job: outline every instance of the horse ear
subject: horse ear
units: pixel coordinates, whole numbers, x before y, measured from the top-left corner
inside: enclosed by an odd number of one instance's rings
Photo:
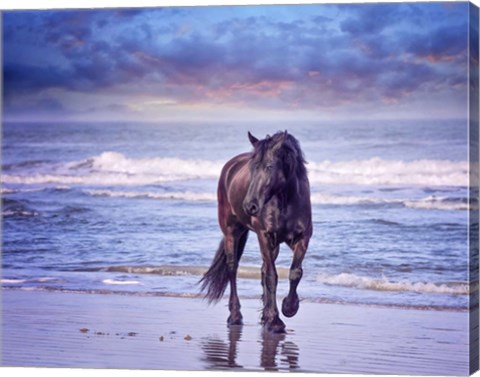
[[[286,140],[287,140],[288,135],[288,131],[286,129],[283,134],[283,139]]]
[[[249,132],[248,131],[248,136],[249,140],[254,147],[255,147],[255,146],[259,140],[255,137]]]

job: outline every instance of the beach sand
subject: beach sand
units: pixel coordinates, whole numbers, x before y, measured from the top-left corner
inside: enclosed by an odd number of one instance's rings
[[[242,309],[245,326],[228,329],[225,322],[228,315],[226,299],[213,307],[198,298],[156,297],[109,294],[87,294],[9,290],[2,290],[3,316],[2,366],[33,366],[56,367],[200,370],[226,369],[231,370],[287,370],[335,373],[468,375],[468,312],[434,311],[302,302],[298,314],[293,318],[285,320],[288,330],[286,335],[273,335],[264,332],[259,324],[261,302],[257,300],[242,300]]]

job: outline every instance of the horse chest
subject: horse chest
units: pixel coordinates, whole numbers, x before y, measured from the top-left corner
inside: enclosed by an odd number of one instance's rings
[[[253,231],[265,233],[273,245],[277,245],[283,242],[289,242],[295,238],[302,230],[299,222],[296,218],[292,218],[291,214],[287,208],[282,210],[276,206],[266,207],[264,213],[257,219],[253,225]]]

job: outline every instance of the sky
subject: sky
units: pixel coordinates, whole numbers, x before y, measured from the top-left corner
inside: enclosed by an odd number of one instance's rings
[[[7,11],[3,12],[3,116],[5,120],[153,121],[174,120],[202,121],[263,120],[466,118],[467,114],[468,20],[468,3],[449,3],[319,4],[315,5],[273,6],[175,7],[132,9]]]

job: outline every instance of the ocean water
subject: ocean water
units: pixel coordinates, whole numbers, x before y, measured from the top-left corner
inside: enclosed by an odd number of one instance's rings
[[[468,306],[468,193],[467,122],[444,121],[413,121],[271,123],[256,124],[252,123],[4,123],[2,143],[2,289],[52,290],[110,294],[194,296],[199,292],[198,281],[211,262],[221,237],[216,210],[216,184],[222,165],[234,155],[250,150],[247,130],[259,137],[286,129],[299,140],[306,157],[312,192],[314,234],[304,262],[304,276],[298,289],[302,300],[445,310],[465,310]],[[261,294],[260,275],[261,258],[255,234],[251,233],[240,266],[238,289],[242,298],[259,298]],[[279,299],[286,294],[292,252],[283,244],[277,262],[279,277]]]

